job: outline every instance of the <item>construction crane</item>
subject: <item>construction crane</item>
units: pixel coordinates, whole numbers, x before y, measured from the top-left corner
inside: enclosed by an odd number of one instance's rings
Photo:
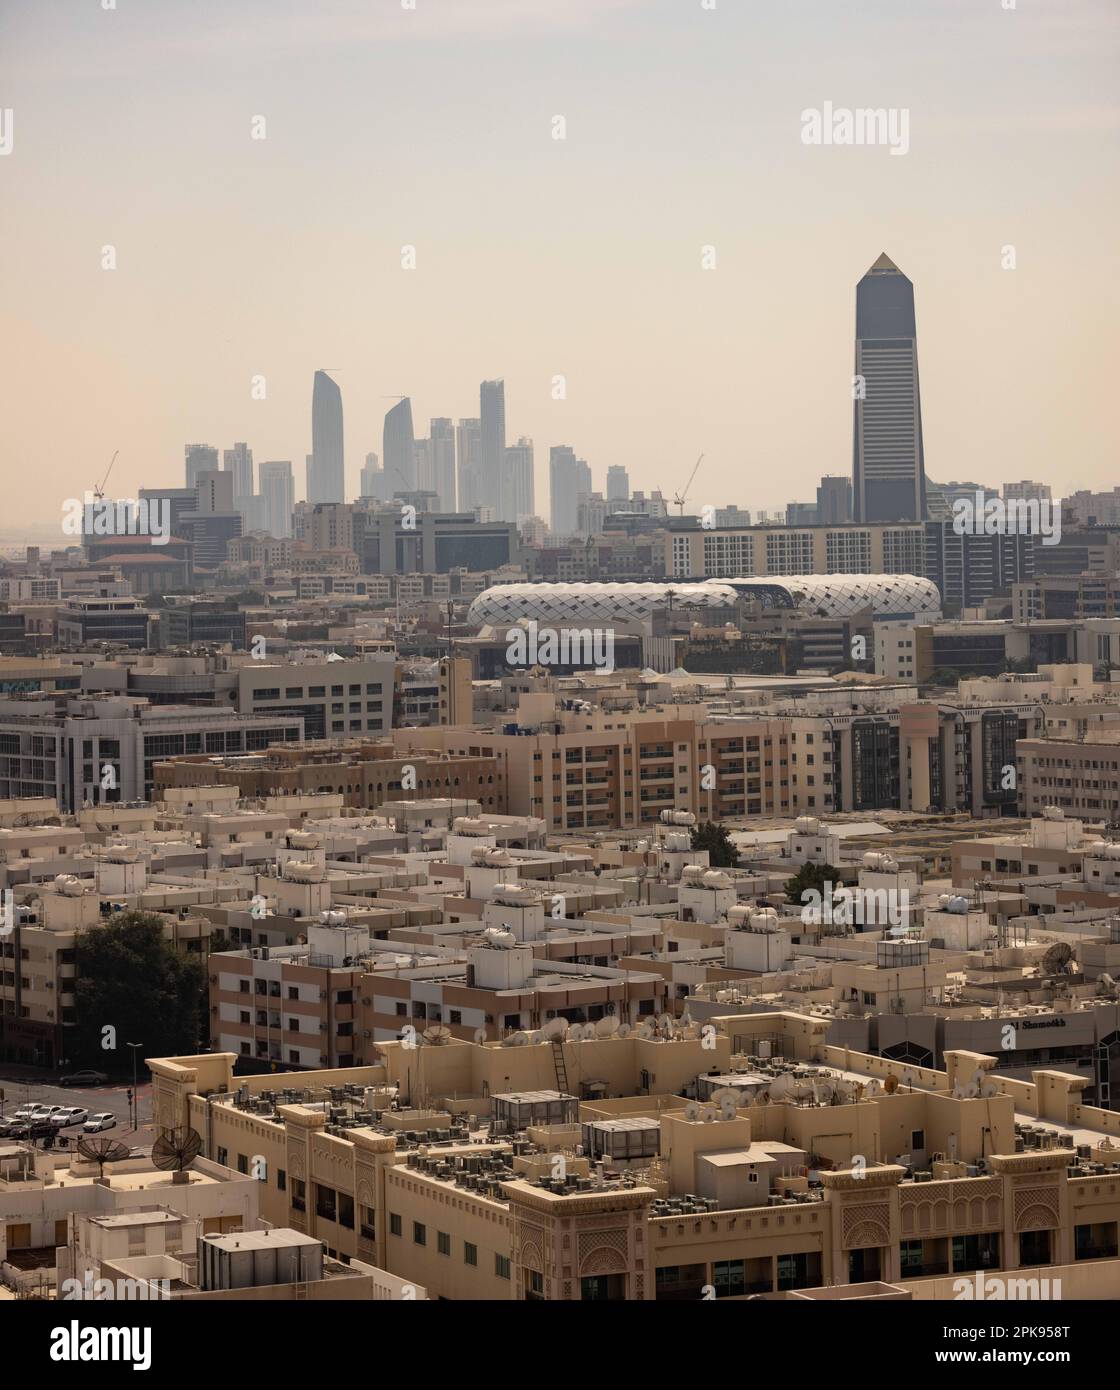
[[[701,453],[696,462],[686,485],[682,493],[676,494],[673,499],[673,503],[679,507],[679,515],[683,516],[683,509],[687,498],[688,492],[694,480],[701,463],[705,455]]]
[[[98,502],[104,497],[104,489],[119,453],[119,449],[114,453],[104,476],[99,484],[94,486],[93,495]]]

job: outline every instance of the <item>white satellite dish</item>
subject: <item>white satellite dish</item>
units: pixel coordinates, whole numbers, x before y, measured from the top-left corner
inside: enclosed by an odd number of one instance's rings
[[[870,1079],[866,1085],[864,1092],[865,1096],[872,1096],[880,1094],[882,1090],[881,1083],[875,1079]]]
[[[705,1106],[702,1112],[701,1119],[706,1123],[710,1123],[719,1119],[719,1112],[716,1108],[709,1106]]]
[[[647,1022],[643,1022],[639,1026],[636,1031],[638,1037],[644,1039],[650,1039],[654,1036],[654,1032],[651,1026]]]
[[[563,1040],[568,1033],[568,1021],[561,1017],[557,1017],[546,1022],[541,1031],[549,1040]]]
[[[617,1036],[620,1038],[624,1038],[630,1035],[632,1030],[630,1024],[626,1022],[621,1022],[618,1027]]]
[[[738,1107],[742,1102],[742,1093],[734,1087],[723,1087],[713,1092],[709,1099],[720,1107],[721,1111],[731,1106]]]
[[[503,1040],[503,1045],[508,1046],[521,1046],[526,1045],[529,1041],[528,1034],[522,1031],[518,1031]]]
[[[693,1121],[700,1119],[701,1107],[694,1101],[687,1103],[684,1111],[686,1119]]]
[[[601,1038],[606,1038],[612,1036],[618,1032],[620,1026],[617,1017],[608,1015],[598,1020],[594,1026],[596,1035]]]

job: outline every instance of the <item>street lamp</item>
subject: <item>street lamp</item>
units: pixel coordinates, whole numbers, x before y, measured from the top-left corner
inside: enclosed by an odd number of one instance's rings
[[[144,1047],[143,1042],[135,1043],[128,1042],[127,1046],[132,1049],[133,1069],[133,1079],[131,1109],[132,1113],[132,1123],[131,1127],[134,1131],[138,1129],[137,1069],[137,1050]]]

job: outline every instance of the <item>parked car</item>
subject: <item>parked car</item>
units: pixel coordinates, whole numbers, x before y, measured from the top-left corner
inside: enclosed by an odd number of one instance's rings
[[[13,1116],[9,1116],[0,1121],[0,1137],[10,1137],[11,1131],[27,1121],[23,1119],[18,1119]]]
[[[43,1119],[34,1119],[24,1121],[14,1126],[7,1137],[15,1139],[36,1139],[49,1135],[53,1137],[56,1132],[55,1128],[49,1120]]]
[[[90,1115],[86,1107],[72,1106],[70,1107],[62,1107],[55,1115],[51,1117],[53,1125],[57,1128],[61,1128],[85,1122]]]
[[[37,1109],[37,1105],[26,1104],[13,1111],[10,1118],[15,1121],[22,1121],[31,1120]]]
[[[90,1116],[83,1125],[83,1133],[93,1133],[111,1128],[116,1127],[116,1116],[109,1112],[99,1112]]]
[[[60,1077],[57,1083],[61,1086],[98,1086],[107,1084],[109,1079],[106,1074],[91,1070],[83,1070]]]
[[[57,1114],[62,1111],[63,1107],[59,1105],[48,1105],[44,1103],[39,1103],[32,1107],[31,1119],[45,1119],[49,1121]]]

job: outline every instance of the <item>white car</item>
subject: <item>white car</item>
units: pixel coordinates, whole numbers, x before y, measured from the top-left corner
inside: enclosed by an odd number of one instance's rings
[[[59,1105],[48,1105],[44,1103],[38,1103],[31,1107],[31,1114],[30,1118],[34,1120],[49,1120],[53,1121],[54,1117],[64,1109]]]
[[[51,1119],[52,1124],[57,1128],[61,1128],[85,1122],[90,1117],[87,1108],[76,1106],[62,1107]]]
[[[117,1122],[115,1115],[109,1112],[99,1112],[89,1116],[83,1125],[83,1133],[93,1133],[115,1127]]]

